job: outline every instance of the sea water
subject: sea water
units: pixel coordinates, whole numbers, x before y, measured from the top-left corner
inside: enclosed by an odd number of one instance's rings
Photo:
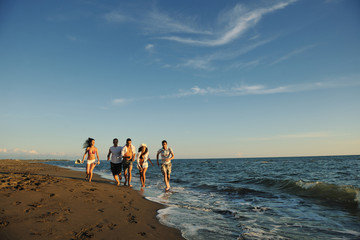
[[[141,189],[138,171],[135,164],[133,170],[133,188],[140,191],[147,199],[164,204],[167,208],[158,211],[158,217],[161,223],[181,230],[183,236],[187,239],[295,239],[360,239],[360,156],[326,156],[320,157],[260,158],[218,159],[176,159],[172,160],[171,189],[168,193],[164,191],[165,186],[161,172],[155,161],[152,167],[150,163],[146,176],[146,188]],[[109,162],[102,160],[100,165],[96,166],[94,172],[105,178],[112,179]],[[74,164],[74,161],[49,162],[49,164],[85,171],[85,164]]]

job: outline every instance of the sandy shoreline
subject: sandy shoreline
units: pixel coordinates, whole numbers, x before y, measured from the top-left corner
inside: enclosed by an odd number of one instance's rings
[[[61,168],[41,163],[41,161],[21,160],[0,160],[0,239],[127,239],[182,239],[180,231],[160,224],[156,218],[157,210],[165,206],[144,199],[138,192],[123,186],[118,187],[109,183],[110,181],[94,175],[93,182],[89,183],[84,180],[84,173]]]

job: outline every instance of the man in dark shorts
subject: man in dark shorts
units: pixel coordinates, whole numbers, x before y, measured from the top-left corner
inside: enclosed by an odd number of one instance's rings
[[[114,139],[113,140],[113,147],[112,145],[109,149],[109,152],[107,156],[107,161],[111,160],[110,164],[111,166],[111,171],[116,181],[118,186],[120,185],[120,181],[122,178],[121,174],[122,168],[122,160],[121,155],[122,147],[120,146],[118,146],[118,139],[116,138]],[[110,156],[111,154],[111,158],[110,160]]]

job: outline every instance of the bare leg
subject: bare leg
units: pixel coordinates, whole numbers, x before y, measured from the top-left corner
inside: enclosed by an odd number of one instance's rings
[[[117,184],[118,187],[120,185],[119,176],[118,175],[113,175],[115,180],[116,180]]]
[[[124,175],[125,179],[124,186],[126,186],[128,181],[128,169],[124,170]]]
[[[90,175],[90,164],[87,164],[86,167],[86,176],[85,180],[88,180]]]
[[[143,175],[142,174],[143,170],[141,169],[142,170],[139,169],[140,180],[143,187]]]
[[[146,175],[147,168],[144,168],[142,172],[142,187],[145,187]]]
[[[90,166],[90,173],[89,182],[91,182],[93,175],[93,169],[95,168],[96,164],[92,163],[94,164],[89,164]]]
[[[164,175],[164,181],[166,185],[166,189],[164,190],[168,191],[170,189],[169,178],[167,173],[165,170]]]
[[[132,175],[131,176],[132,169],[132,165],[130,165],[129,168],[129,175],[128,186],[131,187],[132,187],[131,183]]]

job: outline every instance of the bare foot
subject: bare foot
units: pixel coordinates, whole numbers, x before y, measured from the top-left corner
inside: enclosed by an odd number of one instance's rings
[[[129,185],[129,187],[134,187],[131,185]]]
[[[120,182],[117,182],[117,186],[120,186]]]

